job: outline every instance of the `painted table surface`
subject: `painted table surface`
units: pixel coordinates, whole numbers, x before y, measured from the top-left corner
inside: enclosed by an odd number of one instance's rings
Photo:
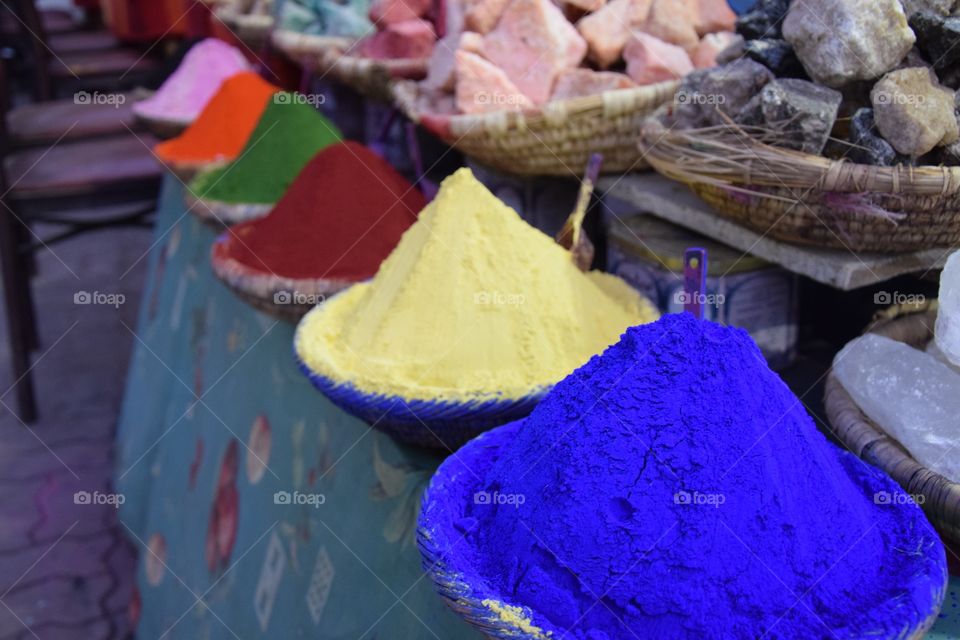
[[[441,456],[398,444],[328,403],[297,370],[291,354],[293,327],[248,308],[216,281],[207,263],[214,232],[184,212],[180,185],[168,177],[164,188],[125,397],[120,420],[116,488],[126,499],[119,513],[130,538],[140,549],[137,582],[140,604],[138,638],[228,639],[233,638],[458,638],[481,638],[447,609],[422,572],[413,534],[420,496]],[[954,579],[932,639],[960,638],[959,579]]]

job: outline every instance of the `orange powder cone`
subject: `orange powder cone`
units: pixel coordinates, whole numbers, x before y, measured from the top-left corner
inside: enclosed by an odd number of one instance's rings
[[[270,99],[280,89],[251,72],[242,72],[227,79],[191,126],[178,137],[158,144],[154,151],[164,163],[191,163],[228,162],[234,160],[240,153],[257,124]]]

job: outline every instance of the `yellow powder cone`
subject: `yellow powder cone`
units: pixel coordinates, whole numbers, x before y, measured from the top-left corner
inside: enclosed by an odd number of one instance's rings
[[[469,169],[461,169],[444,181],[435,200],[426,207],[370,282],[356,285],[308,313],[298,328],[295,347],[300,358],[314,371],[337,382],[348,382],[364,393],[398,396],[412,400],[462,401],[493,398],[518,399],[545,390],[618,339],[627,326],[655,321],[659,316],[654,306],[619,278],[598,272],[585,274],[576,268],[569,253],[524,220],[477,181]]]

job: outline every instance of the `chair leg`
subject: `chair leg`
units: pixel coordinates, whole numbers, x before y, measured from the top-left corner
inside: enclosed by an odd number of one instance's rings
[[[32,243],[32,236],[25,224],[12,219],[11,223],[17,232],[16,237],[18,248],[15,254],[20,261],[19,272],[24,274],[22,286],[18,287],[20,295],[23,299],[22,306],[25,316],[24,320],[27,339],[30,350],[35,352],[40,346],[39,333],[36,318],[36,313],[31,284],[32,278],[37,275],[38,269],[35,252],[27,249]]]
[[[29,289],[30,284],[17,240],[18,235],[13,225],[17,224],[12,218],[10,211],[3,207],[0,211],[0,260],[2,260],[2,272],[8,335],[12,365],[13,382],[19,415],[24,422],[31,423],[37,419],[37,407],[31,371],[30,352],[31,329],[29,328],[32,312],[25,306],[30,297]]]

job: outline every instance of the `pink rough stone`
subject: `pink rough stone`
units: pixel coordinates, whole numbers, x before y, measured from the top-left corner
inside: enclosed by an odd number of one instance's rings
[[[369,19],[380,27],[390,24],[424,17],[431,8],[431,0],[374,0],[369,9]]]
[[[459,50],[456,55],[456,102],[458,110],[464,113],[482,113],[507,110],[512,111],[533,107],[528,97],[511,81],[503,70],[476,54]]]
[[[430,90],[453,91],[455,84],[455,72],[456,68],[455,55],[457,51],[466,51],[478,54],[482,49],[482,36],[470,31],[446,36],[438,41],[430,57],[427,76],[423,83],[425,88]]]
[[[722,51],[737,40],[737,35],[732,32],[719,32],[705,35],[691,57],[694,66],[699,69],[713,67],[717,65],[716,57]]]
[[[627,62],[627,73],[633,81],[640,85],[644,85],[681,78],[695,68],[689,56],[683,48],[669,43],[643,32],[634,32],[624,51],[624,56]]]
[[[542,104],[549,99],[555,79],[563,69],[579,66],[587,51],[587,44],[577,31],[565,18],[561,10],[549,0],[512,0],[502,16],[496,28],[485,36],[483,50],[486,57],[502,69],[514,84],[536,104]]]
[[[647,19],[653,0],[612,0],[598,11],[584,17],[578,21],[576,27],[588,44],[590,58],[602,68],[607,68],[619,60],[631,33],[631,27],[643,24]]]
[[[432,26],[429,22],[419,19],[415,19],[391,24],[363,42],[361,51],[367,57],[377,59],[414,59],[429,58],[436,42],[436,36]]]
[[[699,44],[699,38],[695,26],[699,9],[697,4],[698,0],[654,0],[646,21],[641,28],[641,30],[664,41],[681,47],[691,53]]]
[[[607,0],[562,0],[564,5],[586,12],[593,12],[599,10],[605,5]]]
[[[481,34],[485,34],[493,30],[510,1],[511,0],[465,0],[465,12],[464,25],[466,29]]]
[[[736,15],[725,0],[698,0],[698,12],[695,27],[698,34],[702,36],[706,34],[723,31],[730,32],[735,30]]]
[[[564,70],[559,76],[555,84],[551,100],[559,100],[577,97],[594,95],[613,90],[635,87],[636,85],[629,77],[621,73],[603,71],[599,72],[584,68]]]

